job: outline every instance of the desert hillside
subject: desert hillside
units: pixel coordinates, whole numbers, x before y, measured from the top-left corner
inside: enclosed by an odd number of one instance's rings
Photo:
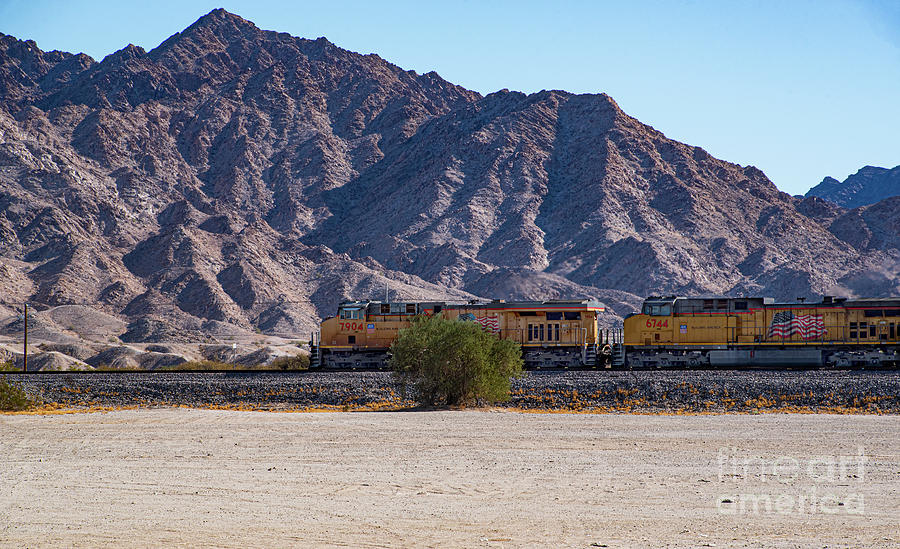
[[[814,197],[801,200],[780,192],[761,170],[716,159],[700,148],[677,142],[623,112],[610,96],[547,91],[529,95],[503,90],[483,97],[430,73],[419,75],[378,57],[346,51],[322,38],[310,40],[264,30],[225,10],[215,10],[150,51],[130,45],[98,62],[85,55],[42,50],[34,42],[0,34],[0,317],[10,320],[15,305],[27,300],[42,308],[81,304],[113,316],[136,343],[171,338],[182,332],[211,334],[231,330],[289,336],[306,333],[345,298],[381,298],[387,283],[397,299],[429,299],[597,297],[625,315],[648,293],[766,294],[782,299],[828,293],[882,296],[897,293],[900,238],[896,204],[883,202],[852,211]]]

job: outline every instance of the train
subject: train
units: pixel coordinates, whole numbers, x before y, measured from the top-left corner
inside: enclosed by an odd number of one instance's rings
[[[454,303],[444,302],[403,302],[351,301],[340,303],[336,316],[323,320],[311,343],[313,369],[383,369],[389,366],[390,346],[415,317],[437,315],[456,320],[478,323],[483,329],[521,344],[525,369],[617,368],[622,369],[766,367],[844,368],[900,366],[900,298],[851,299],[825,295],[820,302],[779,302],[767,297],[651,296],[643,301],[640,311],[626,316],[622,322],[601,325],[608,307],[596,300],[504,301]]]

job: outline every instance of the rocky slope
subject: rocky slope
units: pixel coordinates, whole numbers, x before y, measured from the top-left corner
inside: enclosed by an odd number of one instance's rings
[[[40,51],[36,43],[0,36],[0,314],[26,299],[41,305],[86,304],[126,320],[131,342],[164,339],[181,330],[215,333],[229,326],[275,334],[305,333],[343,298],[379,298],[387,282],[400,299],[600,297],[622,315],[650,293],[761,293],[783,298],[827,292],[885,295],[898,292],[898,229],[875,209],[855,213],[783,194],[757,169],[717,160],[700,148],[678,143],[624,113],[609,96],[547,91],[529,95],[504,90],[484,97],[430,74],[407,72],[377,57],[345,51],[322,38],[313,41],[262,30],[235,15],[217,9],[149,52],[130,45],[98,62],[84,55]]]
[[[890,197],[900,196],[900,166],[889,169],[871,166],[865,166],[856,173],[848,177],[842,182],[830,177],[824,178],[822,182],[812,188],[806,193],[805,197],[820,197],[847,208],[854,208],[870,205]]]

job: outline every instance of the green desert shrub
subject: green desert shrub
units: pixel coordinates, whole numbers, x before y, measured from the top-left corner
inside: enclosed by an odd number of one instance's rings
[[[291,356],[285,356],[277,358],[269,365],[269,369],[280,370],[307,370],[310,365],[310,357],[304,353]]]
[[[478,324],[437,317],[418,317],[410,327],[401,331],[398,338],[391,347],[391,366],[404,387],[414,385],[416,397],[421,404],[467,405],[473,403],[488,403],[509,400],[512,377],[521,376],[523,363],[520,346],[516,342],[499,338],[484,331]]]
[[[21,368],[16,367],[12,360],[7,360],[9,361],[0,362],[0,372],[14,372],[21,371]]]
[[[0,379],[0,410],[5,411],[18,411],[25,410],[36,404],[34,400],[29,397],[23,389],[16,385]]]

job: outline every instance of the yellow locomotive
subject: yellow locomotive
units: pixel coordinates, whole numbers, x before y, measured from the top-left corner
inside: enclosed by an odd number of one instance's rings
[[[602,303],[590,300],[513,301],[496,300],[489,302],[471,302],[467,303],[351,301],[340,303],[336,316],[322,321],[318,336],[313,340],[312,367],[347,369],[378,369],[387,367],[390,346],[417,315],[441,315],[446,318],[479,323],[482,328],[502,338],[515,340],[522,346],[526,368],[592,367],[602,364],[608,352],[609,332],[603,334],[598,326],[598,314],[607,310]]]
[[[614,364],[632,368],[762,366],[833,367],[856,367],[866,365],[897,366],[900,362],[900,298],[850,300],[826,296],[818,303],[776,303],[770,298],[690,297],[651,297],[644,301],[640,314],[628,315],[624,321],[624,346],[615,357]]]

